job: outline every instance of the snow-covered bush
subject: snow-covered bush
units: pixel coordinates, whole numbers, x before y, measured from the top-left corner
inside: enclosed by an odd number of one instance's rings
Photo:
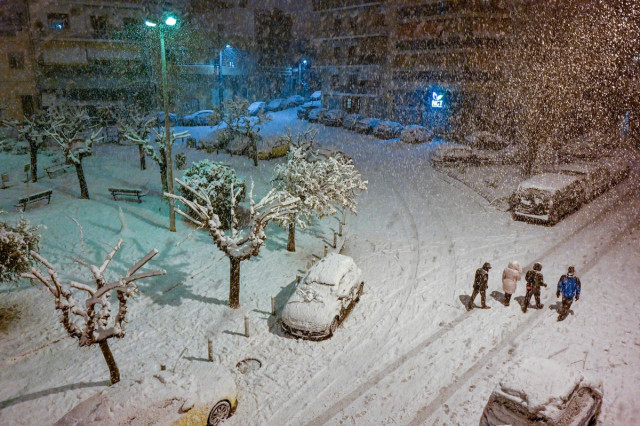
[[[28,252],[37,250],[40,237],[38,233],[39,226],[32,227],[27,220],[22,219],[15,225],[11,225],[7,223],[0,221],[0,282],[10,282],[17,281],[22,273],[28,272],[32,264],[32,260]]]
[[[185,171],[182,180],[187,186],[203,192],[208,196],[214,211],[219,217],[225,229],[229,227],[231,223],[231,205],[232,201],[231,192],[231,188],[233,188],[237,202],[244,201],[246,194],[246,184],[238,178],[234,169],[227,165],[210,161],[206,159],[195,163]],[[178,188],[180,195],[190,201],[194,201],[196,197],[193,192],[181,185]]]
[[[175,164],[178,169],[182,170],[185,168],[186,164],[186,154],[182,153],[178,153],[175,157]]]

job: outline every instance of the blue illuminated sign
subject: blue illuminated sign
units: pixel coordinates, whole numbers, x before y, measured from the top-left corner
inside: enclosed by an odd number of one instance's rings
[[[438,92],[434,91],[432,92],[431,107],[434,108],[443,108],[444,104],[444,99],[443,101],[444,94],[438,94]]]

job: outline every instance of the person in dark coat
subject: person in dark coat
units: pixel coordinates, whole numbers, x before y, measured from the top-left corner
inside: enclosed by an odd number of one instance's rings
[[[547,285],[544,281],[542,271],[541,273],[542,267],[541,263],[536,262],[533,267],[533,270],[529,270],[525,275],[526,287],[526,293],[523,307],[522,308],[523,313],[526,313],[528,307],[531,299],[532,295],[535,297],[537,309],[542,309],[544,305],[540,303],[540,287],[547,287]]]
[[[562,293],[562,304],[559,312],[558,321],[561,321],[565,319],[569,312],[570,307],[574,299],[578,302],[581,291],[581,283],[579,277],[575,276],[575,266],[569,266],[566,274],[562,275],[558,283],[556,295],[557,299]]]
[[[488,273],[491,268],[490,262],[485,262],[482,267],[477,269],[475,275],[473,286],[473,292],[470,300],[467,306],[468,311],[474,307],[474,300],[479,292],[480,293],[481,299],[481,307],[484,309],[490,309],[490,306],[486,306],[486,291],[488,287]]]

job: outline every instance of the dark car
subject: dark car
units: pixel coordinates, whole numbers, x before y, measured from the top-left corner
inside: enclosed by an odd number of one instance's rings
[[[345,111],[338,109],[331,109],[324,114],[322,118],[322,123],[327,126],[338,127],[342,125],[343,120],[346,115]]]
[[[302,96],[298,95],[294,95],[287,98],[284,103],[284,108],[290,108],[299,106],[303,104],[304,103],[304,99]]]
[[[310,111],[308,115],[308,121],[313,122],[321,122],[323,116],[328,110],[325,108],[315,108]]]
[[[399,138],[401,131],[405,128],[400,123],[392,121],[380,121],[374,129],[374,135],[381,139],[388,139]]]
[[[160,126],[164,126],[165,122],[165,117],[164,112],[160,111],[159,111],[155,113],[157,125]],[[173,113],[169,113],[169,122],[171,126],[174,126],[178,124],[179,119],[177,114]],[[154,116],[152,114],[150,118]]]
[[[343,122],[342,124],[343,128],[350,130],[354,130],[356,123],[364,117],[360,114],[354,113],[356,114],[349,114],[344,117]]]
[[[267,103],[266,108],[267,111],[278,111],[283,110],[285,106],[286,100],[282,98],[276,98],[278,99],[274,99]]]
[[[380,121],[379,119],[375,118],[363,118],[356,122],[354,130],[359,133],[367,134],[371,134]]]
[[[201,110],[191,114],[185,115],[181,120],[182,125],[187,126],[201,126],[210,125],[211,118],[214,112],[213,110]]]

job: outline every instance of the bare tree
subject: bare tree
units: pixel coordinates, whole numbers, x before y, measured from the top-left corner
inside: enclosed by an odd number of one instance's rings
[[[265,229],[271,220],[279,220],[293,213],[298,199],[283,191],[272,190],[256,204],[253,199],[253,184],[249,195],[250,203],[248,225],[243,229],[239,229],[236,211],[239,207],[237,200],[240,192],[231,186],[231,229],[226,231],[216,211],[207,188],[189,186],[176,178],[176,182],[195,196],[195,200],[190,200],[185,197],[167,193],[165,196],[178,200],[190,209],[192,215],[178,209],[177,213],[202,228],[207,228],[217,247],[230,259],[230,279],[229,306],[234,309],[239,307],[240,281],[240,262],[258,255],[259,251],[266,239]]]
[[[352,160],[339,152],[330,152],[324,153],[312,149],[315,133],[307,132],[298,135],[295,141],[289,133],[285,138],[291,147],[287,155],[287,163],[276,166],[272,180],[276,189],[287,192],[298,198],[296,208],[291,215],[278,220],[281,225],[288,226],[289,232],[288,236],[287,251],[295,252],[295,229],[297,224],[303,229],[310,224],[313,216],[319,219],[323,217],[335,215],[339,205],[343,210],[348,209],[356,215],[357,197],[358,191],[366,191],[368,182],[362,180],[360,173],[356,170]]]
[[[37,250],[40,237],[38,233],[40,226],[31,226],[26,219],[22,218],[14,225],[0,221],[0,282],[11,282],[18,281],[22,274],[29,271],[33,262],[29,255],[31,251]],[[5,213],[1,209],[0,214]]]
[[[45,134],[45,116],[41,111],[29,117],[24,117],[23,122],[4,120],[1,121],[3,125],[10,127],[16,130],[20,136],[29,143],[30,156],[31,178],[32,182],[37,182],[38,170],[37,154],[42,145]]]
[[[89,269],[96,283],[95,288],[83,283],[70,280],[68,286],[86,293],[87,297],[84,303],[79,303],[73,296],[71,290],[63,285],[56,268],[43,257],[32,251],[31,255],[46,268],[47,277],[40,269],[33,267],[30,274],[23,274],[24,277],[38,280],[48,289],[55,299],[55,308],[62,313],[60,320],[69,336],[79,339],[79,346],[89,346],[98,343],[109,369],[111,384],[117,383],[120,379],[119,370],[108,343],[108,339],[115,337],[120,338],[125,336],[124,324],[126,320],[127,308],[127,301],[137,290],[137,286],[133,282],[142,279],[166,274],[165,270],[157,270],[135,274],[135,273],[159,252],[155,249],[151,251],[128,270],[124,276],[109,283],[104,272],[124,241],[120,240],[99,267],[78,259],[73,260]],[[118,312],[113,318],[110,297],[115,290],[118,301]],[[78,320],[82,325],[77,324],[74,319]]]
[[[45,134],[52,138],[62,149],[66,163],[75,167],[81,193],[81,199],[89,199],[89,193],[84,174],[82,162],[84,158],[92,155],[92,151],[93,143],[101,139],[102,128],[92,124],[90,118],[84,109],[67,105],[62,105],[49,109],[44,125],[44,130]]]
[[[249,104],[248,100],[237,97],[224,101],[224,112],[221,116],[221,120],[226,124],[228,133],[227,138],[230,140],[236,137],[248,137],[251,148],[250,154],[254,162],[254,166],[258,167],[258,151],[257,144],[260,138],[259,132],[264,124],[271,120],[271,117],[260,111],[254,116],[247,116]]]
[[[148,149],[149,143],[149,136],[151,133],[155,123],[157,120],[155,116],[150,117],[145,117],[142,113],[135,111],[130,111],[128,115],[119,121],[119,125],[122,129],[124,137],[138,146],[141,171],[146,169],[145,151]]]
[[[157,151],[153,144],[148,141],[144,144],[142,138],[137,140],[143,145],[145,153],[151,157],[159,166],[161,181],[163,192],[168,190],[167,172],[166,137],[164,129],[156,128],[155,134],[156,136]],[[172,147],[176,140],[188,137],[189,135],[188,131],[176,133],[172,130],[170,134],[170,143]]]

